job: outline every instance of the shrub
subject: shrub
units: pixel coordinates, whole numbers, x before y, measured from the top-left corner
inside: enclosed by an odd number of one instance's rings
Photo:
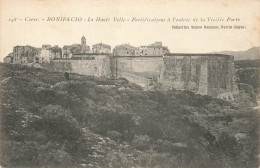
[[[132,141],[132,143],[133,147],[139,150],[140,150],[144,151],[149,149],[150,148],[150,144],[151,138],[149,136],[145,135],[136,135]]]
[[[38,131],[42,130],[42,131],[46,132],[49,137],[54,139],[58,138],[71,140],[75,140],[79,138],[81,134],[81,132],[77,122],[70,114],[69,111],[65,110],[60,106],[56,105],[48,105],[40,110],[40,113],[42,117],[35,121],[31,123],[31,127]]]
[[[122,137],[122,134],[116,131],[108,131],[107,134],[107,136],[111,139],[116,141],[120,141]]]

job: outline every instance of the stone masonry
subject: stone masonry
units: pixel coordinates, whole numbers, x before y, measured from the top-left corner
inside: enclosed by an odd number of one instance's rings
[[[160,85],[161,89],[169,89],[173,88],[181,90],[189,90],[199,94],[208,95],[215,97],[223,96],[226,92],[231,99],[238,90],[235,79],[234,58],[233,56],[217,54],[194,54],[172,53],[161,56],[114,56],[107,54],[98,55],[98,54],[88,55],[82,60],[53,60],[50,64],[51,68],[57,71],[65,71],[87,75],[112,78],[125,78],[131,82],[135,83],[141,86],[145,89],[149,89],[153,85]]]

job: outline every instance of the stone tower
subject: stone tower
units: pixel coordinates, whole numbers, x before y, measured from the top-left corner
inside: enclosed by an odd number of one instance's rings
[[[81,45],[84,46],[86,45],[86,38],[83,36],[81,39]]]

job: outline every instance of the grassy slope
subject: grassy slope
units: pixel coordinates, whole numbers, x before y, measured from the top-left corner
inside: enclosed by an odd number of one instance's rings
[[[62,73],[51,72],[44,70],[15,65],[8,65],[0,64],[1,100],[1,143],[2,153],[0,158],[2,166],[40,166],[44,165],[57,166],[72,165],[80,167],[129,167],[133,166],[150,167],[218,167],[257,167],[257,142],[258,116],[256,111],[236,106],[224,101],[206,96],[197,95],[188,91],[154,91],[144,92],[140,87],[122,80],[115,80],[70,74],[71,81],[66,82]]]

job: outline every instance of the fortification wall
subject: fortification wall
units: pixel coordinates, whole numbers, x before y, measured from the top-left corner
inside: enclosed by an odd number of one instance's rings
[[[163,67],[161,73],[160,83],[161,83],[163,88],[173,88],[183,90],[189,90],[202,94],[207,94],[208,92],[207,85],[207,61],[208,60],[203,57],[199,56],[181,56],[178,55],[174,56],[164,56],[163,59]]]
[[[90,55],[83,60],[52,60],[50,63],[51,68],[56,71],[65,72],[65,71],[87,75],[101,77],[111,77],[111,73],[110,60],[109,56],[105,55],[94,55],[92,56]]]
[[[234,57],[232,56],[227,56],[219,57],[221,56],[216,57],[212,56],[208,58],[208,95],[210,95],[216,97],[223,94],[224,93],[235,93],[239,90],[238,89],[236,82],[235,70],[234,63]],[[233,99],[235,98],[230,98]]]
[[[237,91],[235,80],[235,74],[232,56],[218,55],[209,54],[209,55],[204,54],[200,55],[198,54],[194,55],[190,54],[174,54],[174,55],[163,56],[163,63],[160,80],[159,81],[162,85],[163,88],[174,88],[182,90],[189,90],[199,94],[210,95],[216,97],[222,93],[231,92],[233,93]]]
[[[229,93],[229,97],[238,90],[235,80],[234,58],[232,56],[213,54],[171,54],[163,56],[119,56],[97,55],[85,55],[83,60],[54,60],[50,62],[50,66],[53,70],[58,71],[65,72],[65,71],[87,75],[112,78],[124,78],[145,88],[152,88],[155,84],[160,83],[162,89],[166,89],[173,88],[181,90],[189,90],[199,94],[210,95],[216,97],[223,97],[224,93]]]
[[[155,56],[151,57],[145,56],[114,56],[111,61],[111,65],[112,69],[111,70],[114,78],[125,78],[131,82],[138,84],[143,87],[145,87],[150,84],[149,83],[149,82],[154,80],[156,81],[159,77],[161,72],[162,62],[162,56]]]

